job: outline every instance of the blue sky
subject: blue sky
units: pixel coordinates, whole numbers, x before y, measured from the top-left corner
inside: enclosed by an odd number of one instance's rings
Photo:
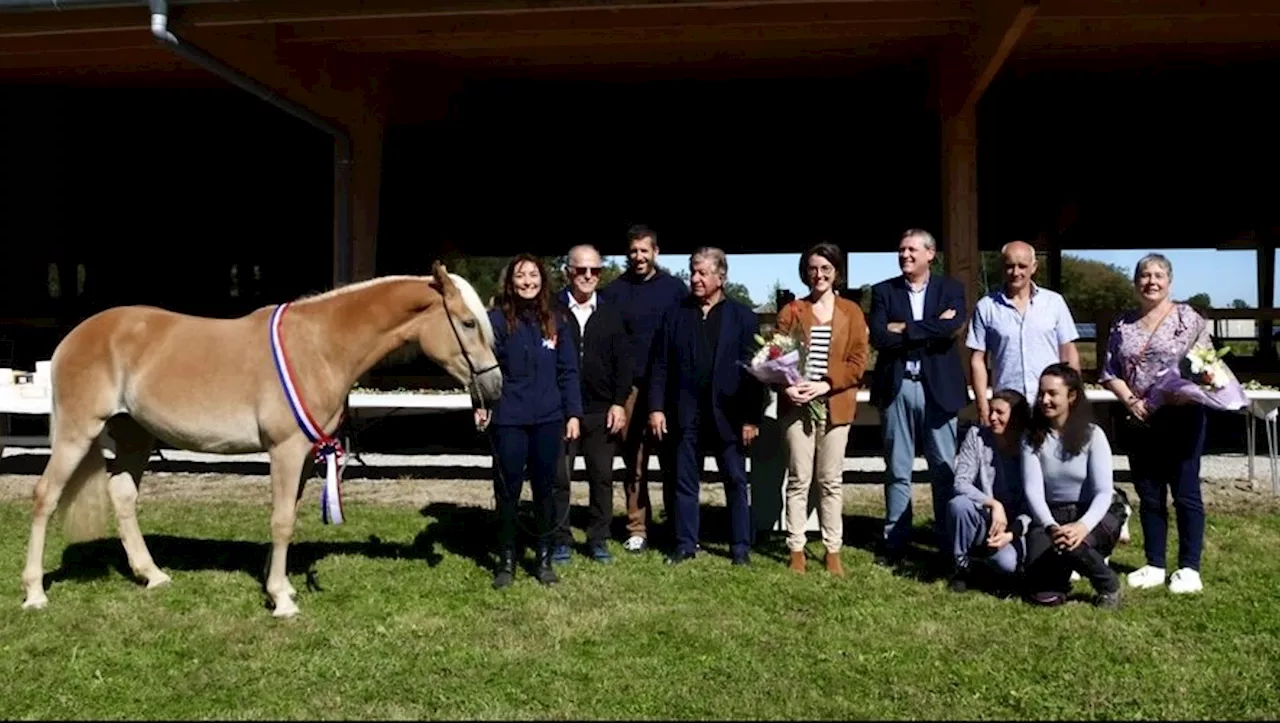
[[[1227,251],[1205,250],[1159,250],[1171,259],[1174,269],[1174,294],[1178,299],[1200,292],[1208,293],[1215,307],[1227,307],[1238,297],[1253,306],[1257,304],[1256,251]],[[783,286],[798,294],[804,289],[797,276],[797,254],[729,254],[730,280],[745,284],[754,300],[763,304],[774,281],[779,280]],[[849,261],[850,287],[874,283],[898,274],[895,252],[852,254]],[[1117,265],[1128,273],[1147,251],[1073,250],[1066,253]],[[687,263],[686,257],[664,257],[659,262],[669,268],[683,268]],[[624,266],[626,257],[614,256],[609,258]]]

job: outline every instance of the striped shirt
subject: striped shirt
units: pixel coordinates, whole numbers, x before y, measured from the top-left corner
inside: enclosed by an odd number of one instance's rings
[[[820,381],[827,373],[832,327],[829,323],[825,325],[814,325],[811,329],[805,378],[810,381]]]

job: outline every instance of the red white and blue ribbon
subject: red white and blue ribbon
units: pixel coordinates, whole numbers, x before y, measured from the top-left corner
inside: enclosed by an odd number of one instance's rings
[[[312,416],[303,401],[294,381],[294,374],[284,350],[282,320],[290,304],[286,303],[277,306],[270,318],[270,346],[275,367],[291,411],[304,434],[312,444],[317,460],[326,464],[325,482],[321,495],[321,519],[324,524],[342,524],[344,520],[342,511],[341,468],[344,452],[339,440],[325,432]]]

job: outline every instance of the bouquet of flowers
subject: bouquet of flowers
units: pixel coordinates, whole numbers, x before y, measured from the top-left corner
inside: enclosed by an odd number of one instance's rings
[[[1216,350],[1211,347],[1195,346],[1181,359],[1177,368],[1169,368],[1157,376],[1147,393],[1147,404],[1153,411],[1160,406],[1181,400],[1200,404],[1214,410],[1233,411],[1245,408],[1248,403],[1245,393],[1234,374],[1222,359],[1230,350],[1228,346]]]
[[[807,361],[806,346],[795,338],[784,334],[774,333],[768,340],[757,334],[754,339],[759,347],[748,364],[745,365],[750,374],[762,383],[788,386],[796,384],[804,380],[803,370]],[[811,419],[817,422],[825,422],[827,409],[822,399],[812,399],[806,405]]]

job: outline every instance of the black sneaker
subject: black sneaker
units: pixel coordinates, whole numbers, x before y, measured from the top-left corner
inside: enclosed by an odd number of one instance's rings
[[[882,567],[889,568],[897,568],[903,561],[904,555],[901,551],[891,550],[880,550],[875,557],[875,564]]]
[[[1094,601],[1094,605],[1101,609],[1113,610],[1118,609],[1121,605],[1121,591],[1118,587],[1114,592],[1106,593],[1102,593],[1097,596]]]
[[[666,557],[664,561],[666,565],[677,565],[689,560],[694,559],[696,553],[688,552],[675,552]]]
[[[954,593],[964,593],[968,590],[967,579],[967,571],[963,569],[958,569],[952,575],[948,583],[948,589]]]

